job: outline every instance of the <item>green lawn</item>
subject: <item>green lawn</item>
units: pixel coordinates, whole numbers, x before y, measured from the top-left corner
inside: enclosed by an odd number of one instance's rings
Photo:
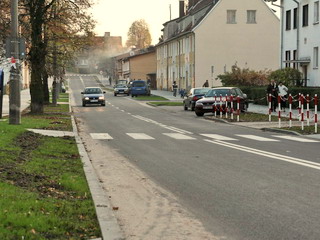
[[[183,102],[182,101],[180,102],[170,101],[162,102],[164,101],[160,101],[158,102],[150,102],[150,104],[157,106],[183,106]]]
[[[84,173],[82,164],[74,138],[68,137],[61,138],[47,137],[26,131],[27,128],[48,129],[71,131],[72,127],[67,105],[45,107],[45,114],[36,115],[24,114],[21,120],[21,125],[9,125],[7,121],[0,121],[0,239],[88,239],[101,237],[99,226],[95,212],[94,206]]]
[[[134,97],[134,99],[142,101],[164,101],[169,100],[165,98],[160,96],[152,95],[150,96],[142,96]]]

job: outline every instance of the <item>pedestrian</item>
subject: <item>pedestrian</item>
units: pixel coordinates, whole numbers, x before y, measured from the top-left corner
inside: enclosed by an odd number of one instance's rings
[[[271,110],[274,112],[276,112],[277,101],[278,95],[278,87],[275,81],[272,79],[270,82],[270,83],[267,88],[267,95],[268,93],[267,99],[269,99],[269,95],[271,94]]]
[[[176,83],[176,81],[174,81],[172,86],[173,90],[173,96],[176,97],[178,86]]]
[[[179,93],[182,99],[183,97],[184,99],[185,93],[185,89],[180,89]]]
[[[209,83],[207,79],[203,85],[203,87],[209,87]]]
[[[284,85],[283,84],[282,82],[279,82],[278,91],[278,93],[281,99],[281,111],[282,109],[285,113],[286,102],[288,95],[287,97],[288,92],[288,88]]]

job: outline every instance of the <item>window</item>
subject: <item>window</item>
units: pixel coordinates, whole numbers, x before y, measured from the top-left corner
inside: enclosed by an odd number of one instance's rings
[[[308,26],[308,16],[309,18],[308,13],[309,9],[308,4],[303,6],[303,10],[302,15],[303,13],[302,18],[302,25],[303,27]]]
[[[293,60],[297,60],[297,50],[294,50],[293,53]],[[293,68],[298,69],[298,63],[294,63]]]
[[[315,25],[317,23],[319,23],[319,1],[316,1],[314,4],[314,21]]]
[[[236,24],[236,10],[227,10],[227,24]]]
[[[291,28],[291,10],[287,10],[289,11],[286,11],[286,30],[290,30]]]
[[[250,24],[255,24],[256,22],[256,10],[247,10],[247,23]]]
[[[293,13],[293,29],[297,29],[298,23],[298,17],[297,19],[298,9],[296,8],[294,8]]]
[[[314,47],[313,62],[313,67],[315,68],[319,68],[319,49],[318,47]]]
[[[291,55],[290,51],[286,51],[285,54],[286,60],[285,58],[286,62],[286,66],[284,67],[289,68],[290,66],[290,62],[289,62],[291,59]]]

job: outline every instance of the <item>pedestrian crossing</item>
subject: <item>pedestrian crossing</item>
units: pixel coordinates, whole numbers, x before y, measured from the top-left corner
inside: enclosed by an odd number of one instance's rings
[[[164,136],[176,140],[199,140],[202,138],[213,140],[226,141],[240,141],[244,139],[251,140],[259,142],[276,142],[274,143],[280,142],[284,140],[287,140],[295,142],[306,143],[316,143],[320,142],[319,140],[296,136],[286,135],[272,135],[269,137],[263,137],[254,135],[246,134],[236,134],[232,137],[216,134],[199,134],[198,136],[194,134],[193,135],[189,134],[177,133],[163,133],[160,135],[155,136],[151,136],[145,133],[125,133],[130,139],[137,140],[155,140],[160,138],[160,136]],[[115,138],[108,133],[90,133],[91,138],[95,140],[114,140]]]

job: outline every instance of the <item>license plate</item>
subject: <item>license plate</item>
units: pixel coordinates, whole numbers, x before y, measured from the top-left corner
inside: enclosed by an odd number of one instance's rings
[[[98,102],[98,100],[90,100],[90,102]]]
[[[211,105],[209,106],[203,106],[203,109],[213,109],[213,106]]]

